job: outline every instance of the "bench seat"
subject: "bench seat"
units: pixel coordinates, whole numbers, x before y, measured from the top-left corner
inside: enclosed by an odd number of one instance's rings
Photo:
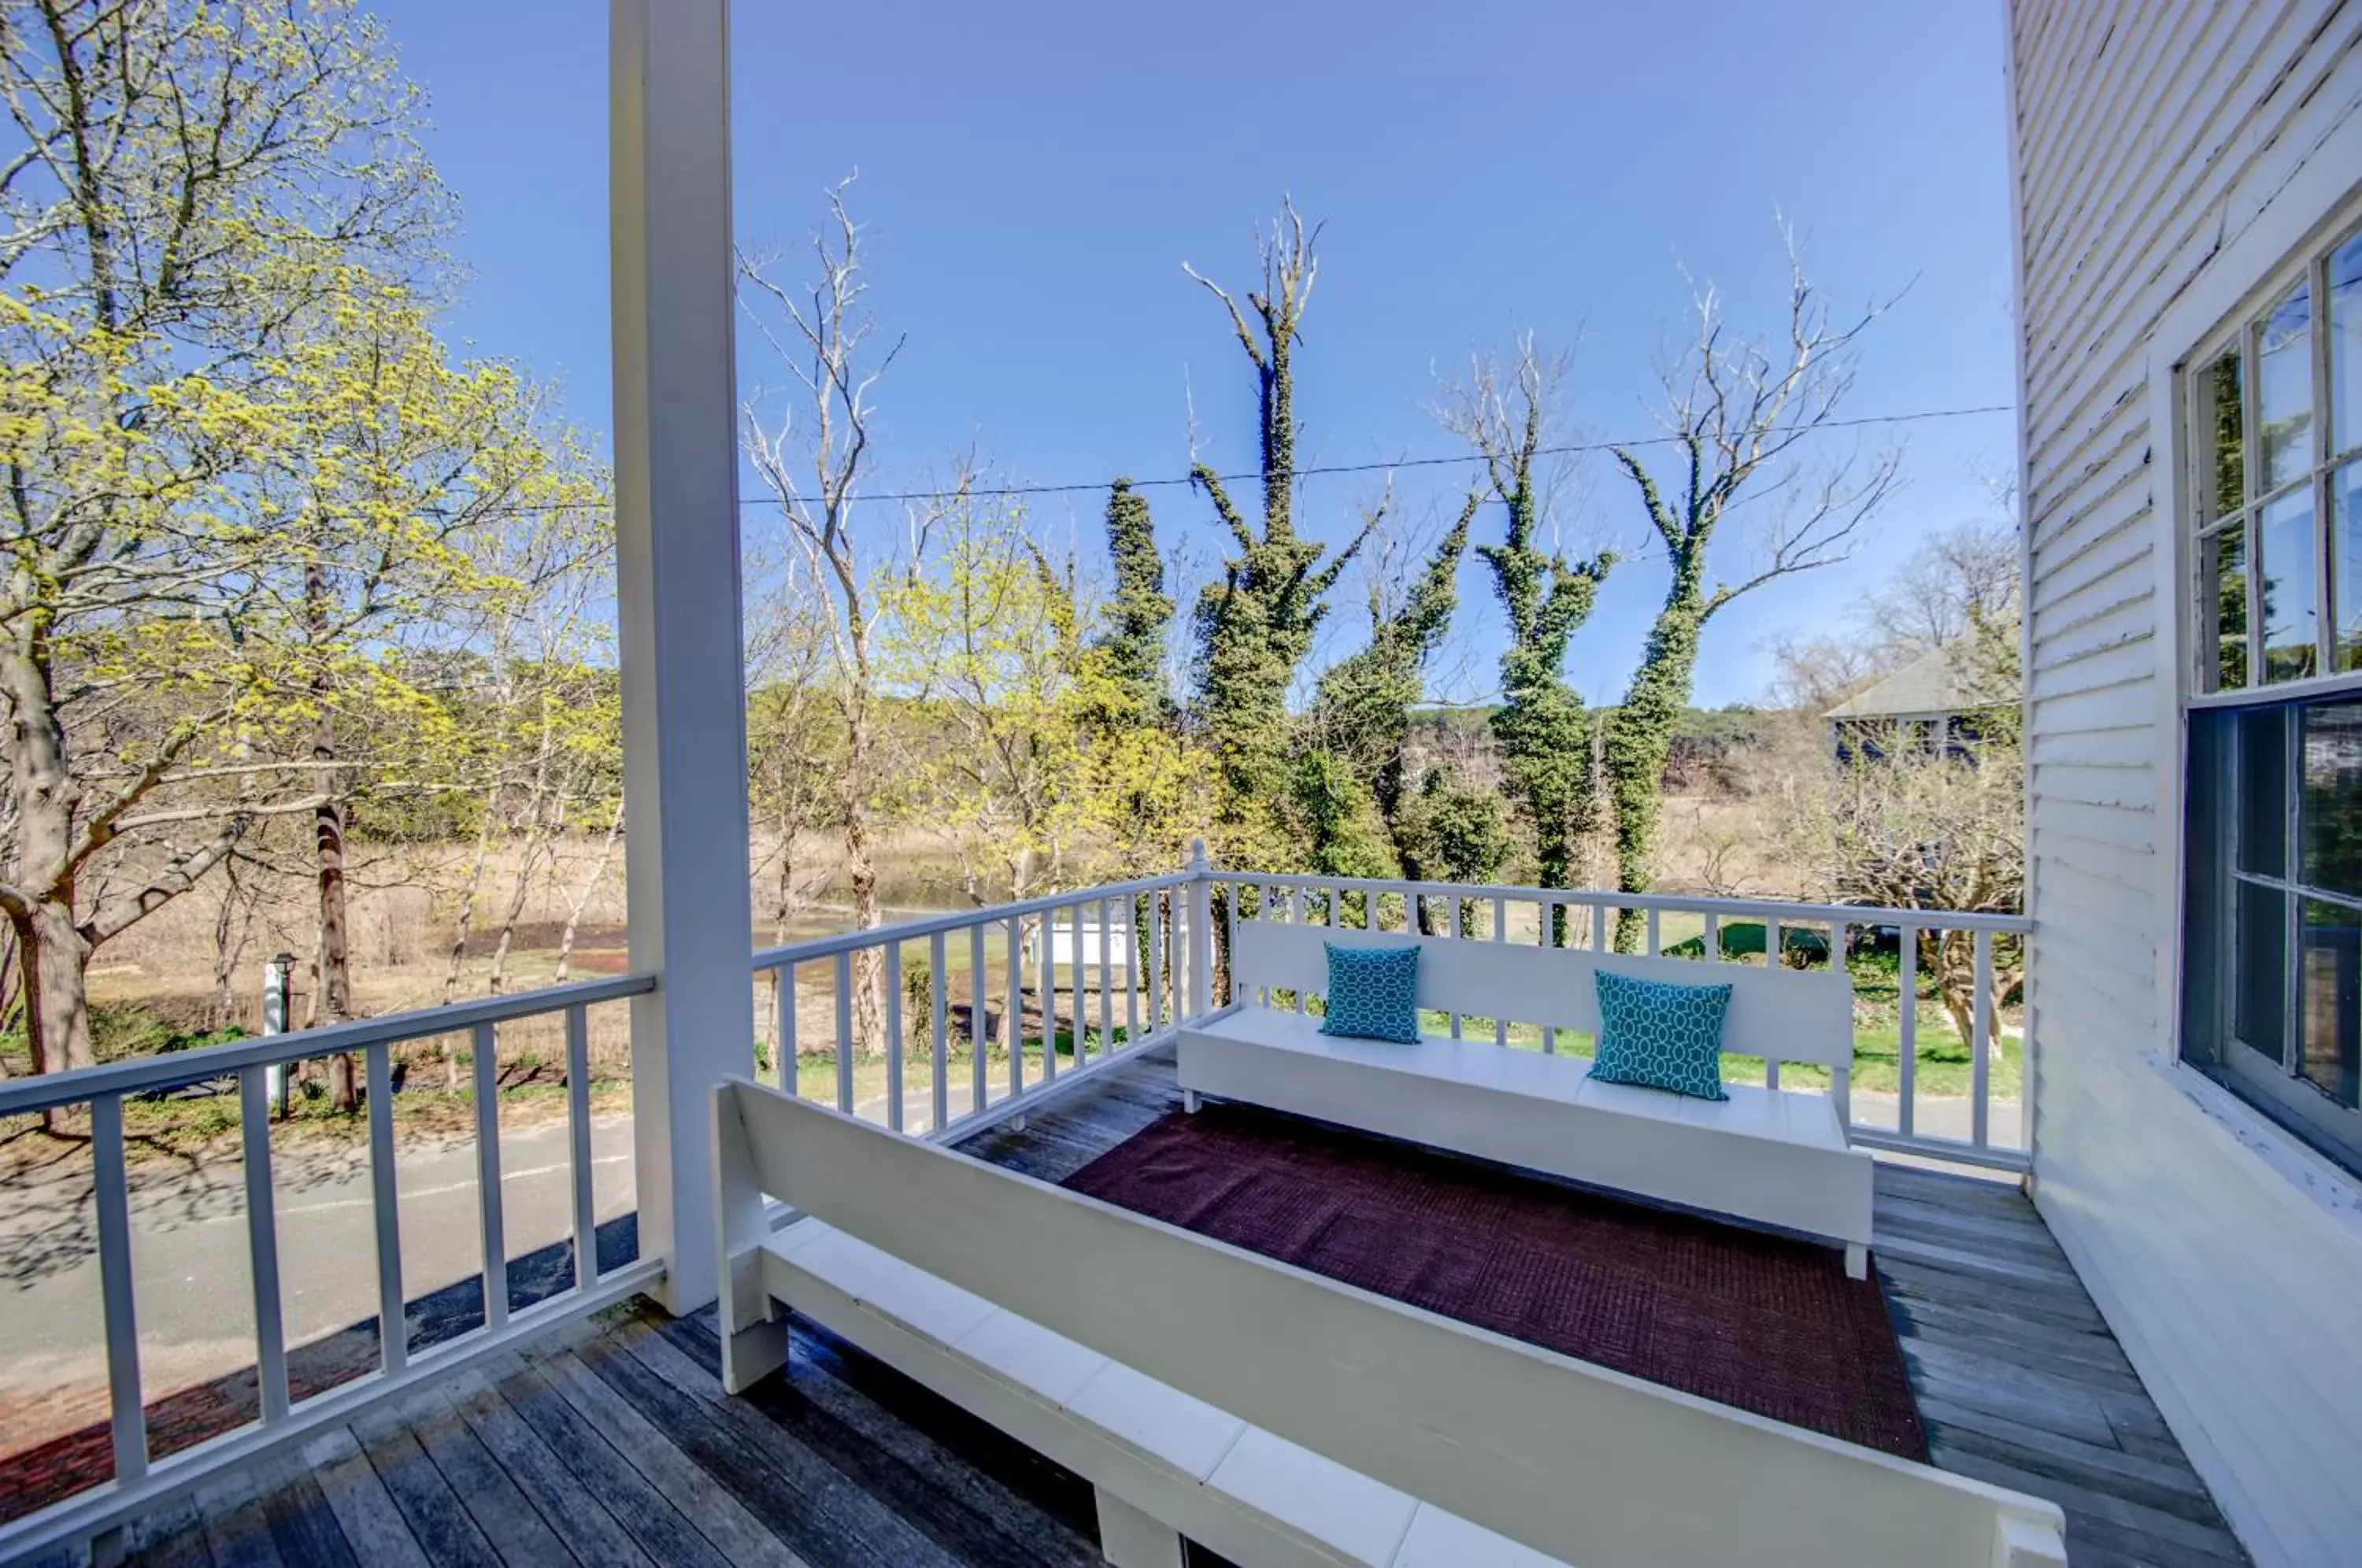
[[[1731,1083],[1722,1103],[1591,1078],[1589,1059],[1501,1047],[1488,1041],[1430,1038],[1408,1044],[1325,1035],[1316,1017],[1251,1004],[1182,1031],[1176,1053],[1177,1080],[1186,1093],[1239,1100],[1699,1210],[1804,1232],[1846,1246],[1849,1273],[1862,1276],[1871,1233],[1872,1160],[1867,1152],[1851,1148],[1830,1096]]]
[[[1175,1530],[1238,1561],[1281,1565],[1363,1564],[1370,1568],[1549,1568],[1556,1560],[1367,1477],[1022,1318],[809,1216],[776,1231],[763,1247],[763,1285],[771,1297],[1087,1479],[1098,1489],[1106,1555],[1120,1568],[1144,1568],[1164,1561]]]

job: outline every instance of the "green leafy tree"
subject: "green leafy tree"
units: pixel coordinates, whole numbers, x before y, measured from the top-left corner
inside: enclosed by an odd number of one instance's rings
[[[1229,864],[1268,867],[1286,857],[1275,816],[1275,804],[1290,793],[1289,772],[1294,748],[1287,696],[1326,610],[1325,597],[1368,536],[1366,529],[1332,556],[1322,544],[1297,536],[1292,508],[1296,474],[1293,357],[1318,270],[1317,236],[1289,201],[1261,244],[1263,286],[1246,295],[1253,324],[1229,292],[1185,265],[1185,271],[1220,301],[1257,378],[1263,519],[1250,524],[1209,464],[1193,465],[1193,482],[1208,495],[1234,545],[1220,583],[1207,587],[1196,610],[1198,708],[1220,770],[1219,848]]]
[[[1508,623],[1509,640],[1501,658],[1501,704],[1492,714],[1491,726],[1509,790],[1532,835],[1538,884],[1549,888],[1570,888],[1578,867],[1580,845],[1595,823],[1596,789],[1591,762],[1590,723],[1583,701],[1564,676],[1570,639],[1593,612],[1598,587],[1616,562],[1612,552],[1576,561],[1543,545],[1556,476],[1541,467],[1563,361],[1544,359],[1528,337],[1506,371],[1479,361],[1443,414],[1444,422],[1473,447],[1485,463],[1489,491],[1506,513],[1502,543],[1478,547]],[[1555,910],[1551,941],[1566,944],[1568,911]]]
[[[1703,632],[1708,621],[1735,600],[1770,582],[1846,558],[1857,532],[1897,488],[1899,453],[1844,457],[1816,469],[1808,465],[1811,440],[1834,426],[1854,382],[1860,337],[1882,307],[1839,326],[1807,279],[1792,233],[1785,229],[1791,282],[1787,331],[1776,345],[1728,336],[1712,287],[1695,297],[1696,333],[1689,351],[1666,375],[1664,421],[1674,453],[1675,483],[1669,493],[1632,447],[1616,448],[1615,460],[1634,487],[1669,569],[1665,593],[1623,702],[1607,723],[1605,756],[1616,805],[1618,886],[1627,892],[1646,892],[1653,886],[1655,841],[1663,776],[1676,723],[1691,700]],[[1761,552],[1747,576],[1710,580],[1709,554],[1722,523],[1735,506],[1760,499]],[[1642,911],[1619,910],[1615,939],[1619,951],[1637,951],[1644,934]]]
[[[94,950],[197,884],[265,817],[316,814],[314,758],[258,753],[256,727],[312,686],[304,635],[265,600],[287,577],[290,518],[271,508],[274,459],[327,437],[292,374],[322,334],[337,335],[360,276],[395,292],[437,273],[447,204],[413,138],[417,105],[380,26],[350,2],[127,6],[107,0],[13,6],[0,25],[0,97],[11,106],[0,208],[0,697],[13,814],[0,846],[0,907],[17,935],[33,1063],[43,1071],[93,1060],[84,974]]]

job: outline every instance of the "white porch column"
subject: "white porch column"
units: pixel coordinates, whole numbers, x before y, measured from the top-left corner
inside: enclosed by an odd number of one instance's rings
[[[740,587],[729,140],[727,0],[611,0],[611,194],[614,442],[625,777],[629,811],[626,863],[631,965],[660,977],[659,989],[633,1002],[635,1134],[640,1253],[667,1257],[666,1305],[676,1313],[696,1309],[717,1297],[710,1089],[723,1074],[753,1075],[747,797]]]

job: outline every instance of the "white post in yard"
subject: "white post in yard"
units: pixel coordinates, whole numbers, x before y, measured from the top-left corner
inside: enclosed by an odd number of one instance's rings
[[[614,453],[625,787],[633,808],[626,846],[629,949],[634,970],[660,977],[657,990],[632,1002],[635,1139],[640,1253],[665,1257],[664,1305],[681,1314],[713,1301],[719,1291],[711,1094],[724,1074],[753,1077],[752,946],[739,548],[729,144],[728,0],[611,0],[611,197]],[[749,1214],[719,1216],[723,1228],[760,1223],[747,1187]]]
[[[261,1020],[261,1033],[267,1037],[285,1032],[291,977],[295,959],[292,954],[282,952],[267,960],[264,967]],[[288,1103],[287,1067],[275,1064],[267,1069],[267,1099],[273,1112],[284,1115]]]

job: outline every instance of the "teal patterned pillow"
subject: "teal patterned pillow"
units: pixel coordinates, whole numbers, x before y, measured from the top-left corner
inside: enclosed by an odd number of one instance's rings
[[[1363,948],[1327,944],[1326,1013],[1320,1028],[1325,1034],[1416,1043],[1420,1039],[1416,998],[1419,951],[1418,947]]]
[[[1727,1100],[1718,1075],[1722,1026],[1732,990],[1729,985],[1687,986],[1617,975],[1603,969],[1594,971],[1602,1024],[1591,1077],[1601,1081],[1644,1086],[1709,1100]]]

